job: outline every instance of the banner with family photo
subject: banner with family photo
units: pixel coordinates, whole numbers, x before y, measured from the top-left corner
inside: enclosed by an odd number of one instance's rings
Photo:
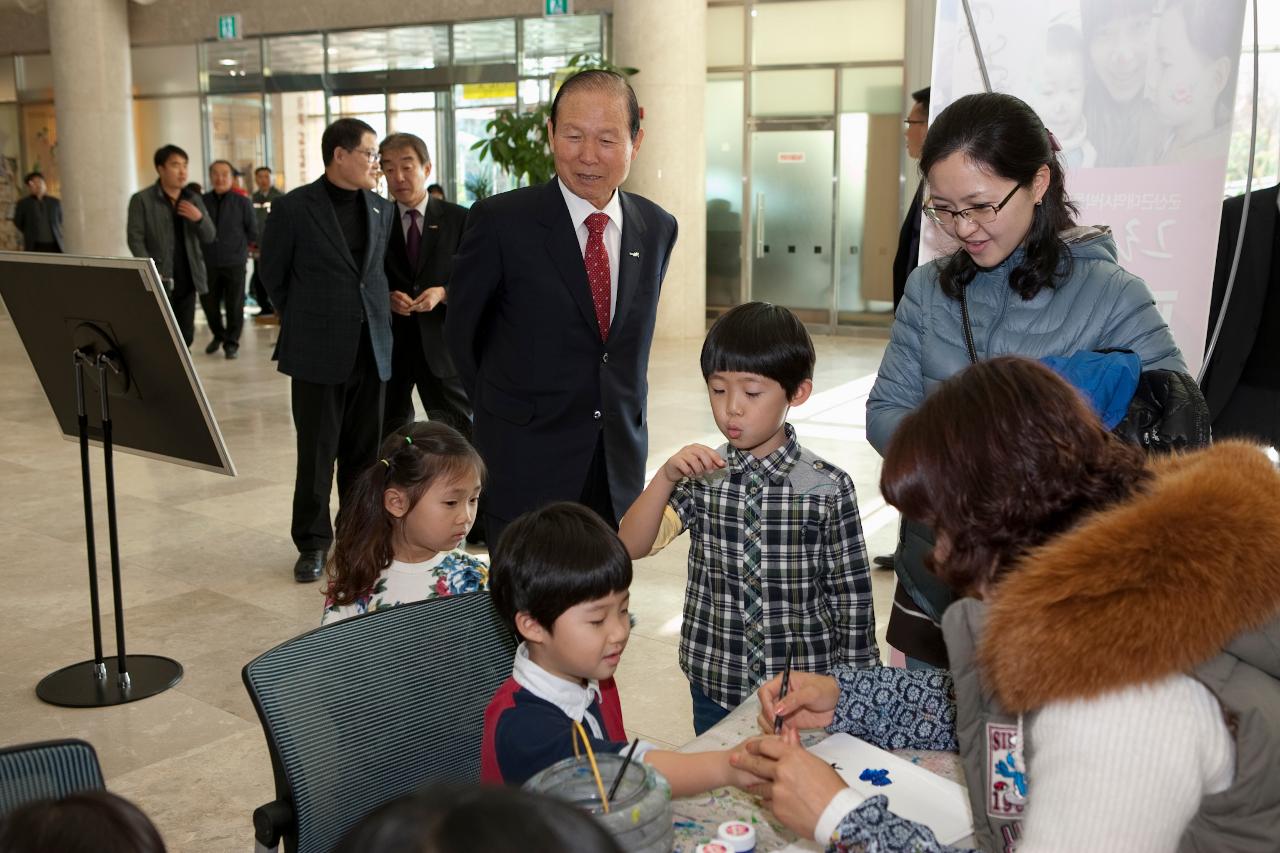
[[[1060,142],[1068,192],[1080,209],[1079,224],[1111,226],[1122,266],[1146,280],[1193,373],[1203,358],[1246,3],[1240,0],[971,0],[970,9],[992,89],[1018,96],[1031,105]],[[937,0],[930,118],[958,97],[985,90],[962,0]],[[921,262],[948,252],[947,237],[926,219],[922,231]]]

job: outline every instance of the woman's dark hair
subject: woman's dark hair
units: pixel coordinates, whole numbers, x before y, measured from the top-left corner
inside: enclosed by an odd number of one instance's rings
[[[498,611],[514,627],[516,613],[526,612],[549,633],[560,615],[573,606],[628,589],[632,580],[632,561],[625,547],[614,531],[594,512],[577,503],[559,502],[524,514],[505,528],[493,552],[489,578],[489,588]]]
[[[908,518],[930,526],[937,534],[937,547],[925,558],[926,566],[959,593],[975,594],[997,581],[1031,550],[1067,530],[1085,515],[1123,500],[1150,480],[1143,451],[1108,432],[1080,393],[1045,365],[1029,359],[1005,355],[976,364],[944,382],[899,424],[885,454],[880,486],[884,498]]]
[[[717,319],[709,331],[701,351],[700,364],[705,381],[715,372],[740,372],[756,374],[778,382],[789,399],[795,395],[802,382],[813,377],[816,355],[811,337],[798,317],[790,309],[765,302],[751,302],[734,307]]]
[[[57,800],[44,800],[27,803],[0,820],[0,853],[125,853],[165,853],[165,845],[158,831],[144,813],[127,800],[104,790],[91,790],[74,793]]]
[[[1035,207],[1031,227],[1024,241],[1025,255],[1009,276],[1009,286],[1027,301],[1046,287],[1054,287],[1056,277],[1070,274],[1070,256],[1058,233],[1074,225],[1077,209],[1067,196],[1061,167],[1040,117],[1024,102],[1011,95],[1000,93],[982,93],[963,96],[945,108],[930,125],[922,150],[920,169],[926,180],[932,167],[953,154],[959,154],[988,173],[1029,186],[1041,166],[1049,167],[1050,180],[1041,204]],[[939,281],[944,294],[957,300],[962,290],[976,276],[977,265],[963,249],[959,249],[939,267]]]
[[[371,813],[340,842],[333,853],[462,853],[518,850],[530,853],[621,853],[621,849],[601,824],[564,801],[513,787],[451,784],[432,786],[388,803]]]
[[[380,447],[380,459],[361,474],[354,484],[337,518],[335,545],[328,567],[329,580],[324,592],[336,605],[347,605],[370,591],[380,573],[389,566],[393,558],[395,530],[400,520],[388,513],[383,503],[386,489],[399,488],[407,494],[410,511],[437,478],[455,476],[474,471],[483,482],[485,474],[483,461],[472,445],[455,429],[438,421],[414,423],[388,436]]]

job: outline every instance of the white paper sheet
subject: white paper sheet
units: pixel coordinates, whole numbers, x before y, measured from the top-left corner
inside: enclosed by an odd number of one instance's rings
[[[888,799],[890,809],[897,815],[929,827],[941,843],[953,844],[972,835],[972,816],[966,791],[962,786],[848,734],[835,734],[810,748],[810,752],[833,765],[844,781],[865,798],[884,794]],[[858,779],[865,769],[887,770],[891,784],[879,787]]]

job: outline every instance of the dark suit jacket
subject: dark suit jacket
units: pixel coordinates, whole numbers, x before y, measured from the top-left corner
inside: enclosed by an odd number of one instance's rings
[[[902,224],[898,245],[893,264],[893,303],[895,311],[903,296],[907,279],[919,263],[920,219],[922,208],[922,196],[924,185],[923,180],[917,190]]]
[[[1218,418],[1235,390],[1244,367],[1253,349],[1271,278],[1272,265],[1280,261],[1272,257],[1279,185],[1251,193],[1249,215],[1237,275],[1221,332],[1201,386],[1213,421]],[[1239,233],[1244,197],[1238,196],[1224,201],[1207,335],[1210,339],[1220,311]],[[1274,348],[1280,348],[1278,342],[1265,342]]]
[[[503,520],[554,500],[578,500],[597,441],[603,430],[612,501],[616,513],[623,514],[642,490],[647,448],[647,369],[660,289],[677,235],[676,219],[649,200],[625,192],[620,195],[623,218],[615,315],[606,344],[600,338],[582,255],[559,185],[554,179],[547,184],[519,189],[483,200],[472,207],[451,282],[446,337],[455,362],[475,408],[475,440],[488,466],[487,510]]]
[[[398,205],[393,203],[394,217],[385,264],[389,287],[416,297],[429,287],[444,286],[447,293],[455,257],[467,220],[467,210],[455,204],[429,197],[423,224],[417,269],[410,269]],[[409,317],[392,314],[393,331],[405,324],[416,323],[420,331],[423,353],[434,376],[445,378],[456,376],[457,372],[445,343],[446,304],[441,304],[429,312],[416,313]]]
[[[34,251],[38,229],[35,219],[39,215],[40,203],[34,196],[28,195],[17,202],[14,209],[13,220],[23,235],[24,251]],[[60,199],[45,194],[43,205],[54,240],[60,251],[65,251],[62,229],[63,218]]]
[[[263,250],[258,267],[261,279],[280,318],[280,332],[276,350],[280,371],[298,380],[333,385],[348,380],[354,367],[365,319],[381,380],[390,378],[392,345],[388,286],[383,262],[390,228],[394,225],[395,205],[370,191],[363,191],[367,220],[367,240],[363,259],[353,258],[321,179],[293,190],[274,203],[262,242]]]

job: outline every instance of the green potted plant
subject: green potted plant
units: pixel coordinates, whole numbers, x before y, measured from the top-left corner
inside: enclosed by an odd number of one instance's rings
[[[514,178],[518,184],[532,184],[545,183],[554,175],[554,164],[549,148],[547,134],[547,123],[550,117],[549,101],[522,112],[509,109],[499,110],[496,115],[486,126],[489,137],[476,142],[470,148],[479,152],[479,160],[491,160],[496,168]],[[589,69],[603,69],[613,71],[628,77],[637,73],[639,69],[617,66],[594,54],[579,53],[571,57],[565,68],[552,75],[552,92],[571,76]]]

